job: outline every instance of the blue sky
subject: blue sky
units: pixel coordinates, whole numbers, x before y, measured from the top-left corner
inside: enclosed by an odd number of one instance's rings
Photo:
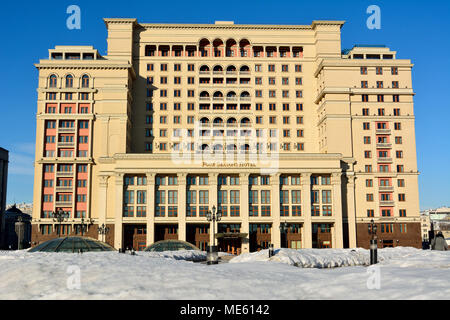
[[[450,3],[446,1],[363,1],[359,0],[333,1],[324,0],[320,1],[241,1],[229,0],[222,3],[214,1],[90,1],[42,1],[2,2],[0,6],[0,27],[3,45],[0,51],[0,59],[4,62],[0,79],[1,108],[0,119],[0,146],[10,151],[10,171],[8,185],[8,202],[32,202],[37,77],[38,73],[33,64],[48,56],[48,49],[58,45],[92,45],[106,55],[106,31],[102,17],[118,17],[137,18],[140,22],[183,23],[212,23],[216,20],[231,20],[241,24],[310,24],[313,20],[330,19],[347,21],[342,30],[342,48],[350,48],[355,44],[384,44],[398,52],[398,57],[411,59],[415,66],[413,70],[413,83],[416,94],[415,105],[418,166],[421,173],[419,183],[421,209],[450,205],[450,127],[447,122],[450,117],[450,100],[444,98],[448,92],[450,69]],[[381,8],[381,30],[369,30],[366,26],[366,8],[373,3]],[[74,4],[81,8],[81,30],[66,29],[67,7]]]

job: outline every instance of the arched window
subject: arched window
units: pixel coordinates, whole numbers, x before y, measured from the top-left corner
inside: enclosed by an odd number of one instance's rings
[[[56,75],[51,75],[49,78],[49,87],[54,88],[58,87],[57,86],[57,79]]]
[[[89,88],[89,76],[85,75],[83,75],[82,78],[82,88]]]
[[[204,144],[201,146],[201,150],[204,152],[209,152],[210,150],[210,148],[208,144]]]
[[[217,126],[222,126],[223,124],[223,120],[220,118],[215,118],[213,122],[214,125]]]
[[[210,68],[206,65],[202,65],[200,68],[200,72],[209,72],[210,70]]]
[[[72,75],[68,75],[67,77],[66,75],[66,88],[72,88],[73,86],[73,77]]]
[[[203,125],[209,124],[209,119],[205,117],[200,120],[201,124],[205,124]]]

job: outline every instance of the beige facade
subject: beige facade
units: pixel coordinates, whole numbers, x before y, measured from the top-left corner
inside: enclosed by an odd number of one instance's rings
[[[104,19],[108,30],[108,55],[101,57],[93,47],[58,46],[50,51],[49,58],[38,63],[39,76],[35,179],[33,218],[33,238],[35,243],[54,235],[56,226],[51,218],[52,212],[60,208],[72,214],[62,231],[72,233],[83,217],[94,225],[109,225],[115,248],[130,247],[140,248],[161,239],[178,238],[204,247],[200,240],[202,232],[209,233],[209,243],[214,239],[204,214],[215,205],[224,215],[216,228],[224,237],[218,239],[221,249],[238,253],[266,248],[269,243],[296,248],[367,246],[369,237],[366,226],[372,218],[380,225],[386,244],[420,246],[420,221],[418,195],[418,177],[415,142],[411,61],[396,58],[396,53],[385,47],[356,46],[350,51],[341,52],[340,21],[316,21],[309,25],[236,25],[230,21],[207,25],[185,24],[142,24],[133,19]],[[279,228],[285,222],[289,226],[287,234],[283,235]]]

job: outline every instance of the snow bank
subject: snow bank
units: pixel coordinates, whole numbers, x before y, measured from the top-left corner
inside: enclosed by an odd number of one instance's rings
[[[179,260],[192,261],[202,261],[206,260],[207,253],[202,251],[194,250],[181,250],[179,251],[174,251],[154,252],[150,252],[144,251],[136,252],[136,255],[148,257],[153,258],[159,258]]]
[[[238,257],[242,259],[247,256],[247,261],[239,263],[225,263],[212,266],[183,260],[201,253],[195,252],[180,252],[164,253],[138,252],[134,255],[111,252],[89,252],[81,254],[57,253],[0,252],[0,299],[48,299],[52,300],[75,299],[106,299],[110,300],[123,299],[182,299],[207,300],[211,299],[226,300],[359,299],[445,299],[450,296],[450,251],[442,252],[419,250],[409,248],[381,249],[379,254],[383,260],[380,265],[381,286],[379,290],[369,289],[367,283],[369,277],[368,268],[361,266],[323,269],[315,268],[296,268],[291,266],[302,261],[309,262],[311,266],[338,264],[349,263],[365,263],[368,254],[368,250],[318,250],[284,250],[277,251],[278,261],[274,258],[270,263],[264,252]],[[80,288],[75,289],[68,286],[74,276],[73,267],[79,268]]]
[[[304,268],[329,268],[355,266],[365,266],[370,264],[370,254],[368,249],[303,249],[299,250],[291,249],[279,249],[274,251],[275,255],[269,259],[268,250],[263,250],[258,252],[243,254],[229,261],[231,263],[244,263],[260,261],[269,262],[277,262]],[[400,247],[392,248],[378,249],[378,261],[381,262],[387,259],[400,257],[404,257],[415,254],[420,250],[414,248]]]

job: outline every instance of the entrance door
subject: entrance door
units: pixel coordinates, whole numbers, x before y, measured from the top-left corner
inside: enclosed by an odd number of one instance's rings
[[[313,248],[332,248],[332,244],[331,229],[332,225],[330,224],[313,224],[313,233],[312,237],[313,241]]]
[[[219,251],[224,252],[235,255],[240,255],[241,251],[241,239],[239,238],[220,238],[219,241],[218,245]]]
[[[124,225],[124,237],[123,248],[126,249],[133,249],[138,251],[141,250],[145,249],[146,245],[146,235],[147,231],[146,229],[146,225]]]

